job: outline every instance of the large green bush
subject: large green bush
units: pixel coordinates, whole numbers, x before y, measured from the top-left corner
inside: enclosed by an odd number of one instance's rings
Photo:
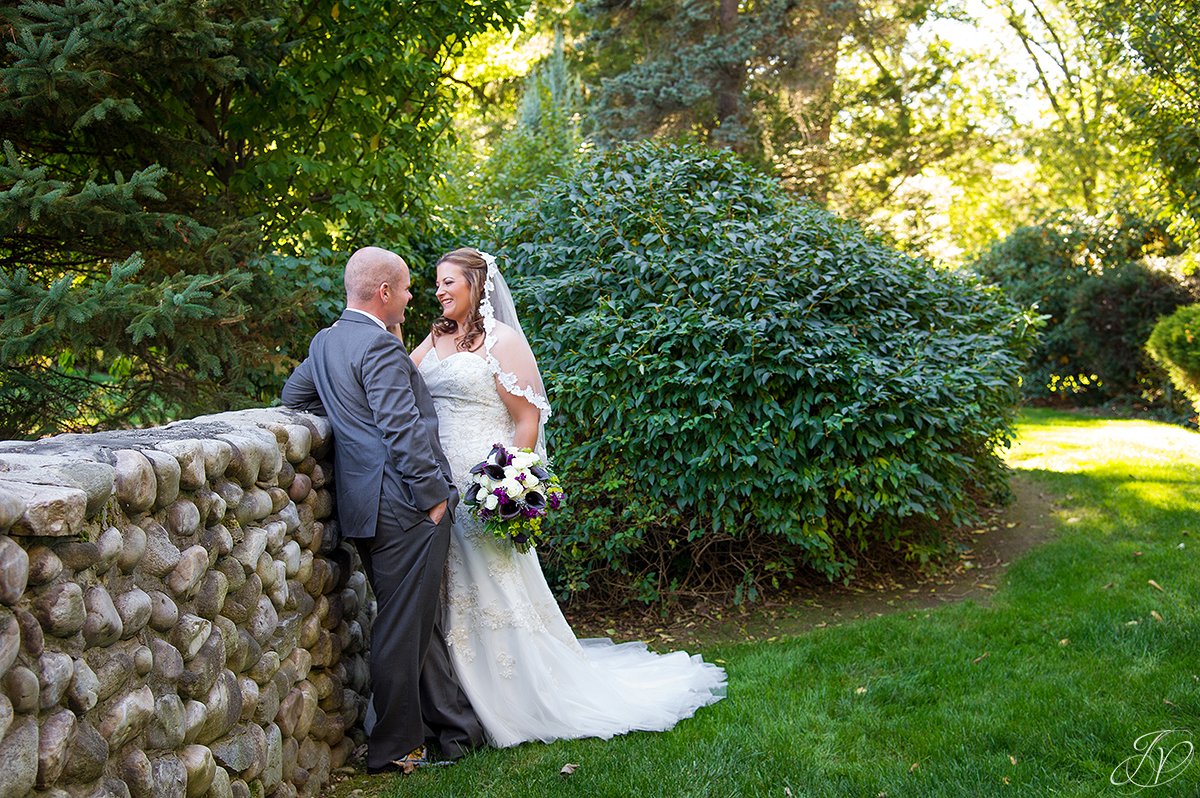
[[[864,551],[883,548],[910,554],[937,542],[937,532],[971,517],[977,500],[1004,490],[1004,468],[995,450],[1010,440],[1019,369],[1032,338],[1024,315],[978,282],[895,252],[811,203],[796,201],[725,153],[645,144],[595,155],[570,179],[552,182],[527,206],[498,225],[498,250],[510,258],[516,290],[556,406],[550,430],[551,451],[566,480],[571,513],[556,524],[547,562],[569,591],[589,585],[651,602],[672,590],[677,594],[735,587],[752,590],[803,565],[833,578],[848,576]]]
[[[1034,400],[1045,400],[1074,404],[1095,404],[1113,400],[1134,401],[1153,400],[1161,389],[1163,378],[1144,353],[1144,344],[1156,319],[1181,305],[1195,300],[1194,288],[1178,274],[1160,264],[1168,260],[1159,256],[1175,252],[1174,245],[1159,227],[1134,218],[1116,216],[1102,220],[1061,216],[1039,225],[1020,228],[982,254],[972,265],[986,280],[1000,284],[1011,299],[1023,306],[1036,305],[1037,312],[1045,317],[1045,328],[1026,366],[1025,397]]]
[[[1179,308],[1172,314],[1161,319],[1154,327],[1147,343],[1147,351],[1167,372],[1173,384],[1189,399],[1196,411],[1200,414],[1200,303]]]

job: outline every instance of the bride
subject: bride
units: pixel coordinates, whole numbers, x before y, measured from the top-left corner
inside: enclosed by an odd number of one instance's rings
[[[639,642],[616,644],[606,639],[576,639],[549,590],[534,549],[523,553],[493,538],[461,503],[455,514],[447,566],[442,624],[454,668],[493,745],[505,748],[526,741],[611,736],[637,730],[662,731],[725,695],[725,671],[683,651],[658,655]],[[467,247],[445,254],[438,263],[436,295],[444,312],[412,356],[431,392],[439,421],[440,440],[462,495],[471,481],[470,468],[485,459],[495,443],[545,452],[542,430],[550,409],[535,359],[517,320],[511,296],[492,256]]]

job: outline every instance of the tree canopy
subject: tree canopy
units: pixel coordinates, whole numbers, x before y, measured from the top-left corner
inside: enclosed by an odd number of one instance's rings
[[[445,87],[447,63],[481,30],[515,25],[526,3],[495,0],[458,3],[258,0],[254,2],[169,0],[67,0],[61,3],[23,2],[0,9],[6,44],[0,52],[0,265],[0,437],[36,435],[67,428],[138,422],[268,398],[338,291],[342,256],[330,252],[369,242],[404,248],[429,216],[422,203],[437,166],[429,154],[446,131],[455,96]]]

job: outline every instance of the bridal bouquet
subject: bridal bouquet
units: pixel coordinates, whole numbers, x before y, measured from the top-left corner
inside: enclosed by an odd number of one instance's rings
[[[549,511],[558,509],[565,498],[558,479],[539,455],[527,449],[508,449],[496,443],[487,458],[471,469],[472,484],[467,487],[464,502],[474,517],[480,520],[488,531],[498,539],[509,542],[522,554],[534,546],[540,536],[542,521]]]

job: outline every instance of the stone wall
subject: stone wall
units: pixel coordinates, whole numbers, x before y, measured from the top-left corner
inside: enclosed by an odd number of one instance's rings
[[[29,443],[0,442],[0,795],[4,798],[259,796],[314,796],[354,751],[353,728],[364,710],[367,685],[366,639],[374,606],[351,545],[336,543],[327,423],[322,419],[277,408],[212,415],[149,430],[62,436]]]

